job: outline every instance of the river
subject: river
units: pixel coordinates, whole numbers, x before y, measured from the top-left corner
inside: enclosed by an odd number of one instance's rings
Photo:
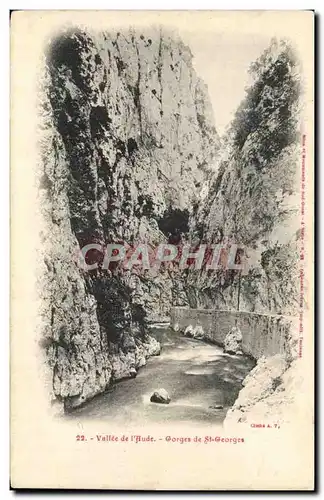
[[[151,333],[161,342],[162,351],[160,356],[150,358],[145,366],[139,369],[136,378],[124,380],[117,383],[109,391],[96,397],[84,406],[73,411],[67,418],[73,418],[105,419],[121,425],[150,423],[201,424],[220,423],[224,420],[227,410],[234,402],[242,385],[242,381],[255,364],[252,360],[245,356],[231,356],[224,353],[222,348],[205,342],[184,337],[167,328],[154,328]],[[160,388],[167,389],[172,401],[168,405],[151,403],[150,397],[154,391]],[[213,408],[219,405],[223,408]]]

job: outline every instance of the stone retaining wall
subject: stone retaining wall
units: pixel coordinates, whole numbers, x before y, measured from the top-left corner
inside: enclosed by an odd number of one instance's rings
[[[183,307],[174,307],[171,311],[171,327],[174,328],[178,325],[179,329],[184,330],[188,325],[197,326],[202,326],[206,339],[223,346],[224,338],[233,326],[239,327],[243,336],[242,347],[243,352],[257,360],[262,356],[271,356],[276,354],[291,355],[292,337],[294,338],[298,327],[297,318],[291,317],[260,314],[251,312],[220,310],[191,309]]]

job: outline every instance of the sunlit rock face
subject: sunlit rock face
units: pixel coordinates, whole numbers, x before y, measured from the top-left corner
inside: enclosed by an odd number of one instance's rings
[[[152,246],[171,239],[178,244],[186,230],[196,192],[203,185],[219,144],[206,87],[193,70],[191,51],[179,39],[160,30],[142,31],[127,30],[123,32],[94,34],[81,31],[64,32],[48,43],[42,85],[40,112],[42,170],[39,181],[43,212],[46,224],[44,232],[44,253],[41,264],[42,284],[41,289],[44,326],[44,346],[52,371],[53,397],[62,400],[67,408],[77,406],[106,389],[112,380],[133,376],[149,355],[159,354],[159,344],[147,334],[145,323],[167,317],[171,304],[182,305],[188,302],[183,282],[172,267],[157,273],[149,271],[141,272],[102,268],[103,255],[99,248],[113,241],[132,245],[145,241]],[[80,269],[77,257],[81,247],[94,243],[100,247],[88,254],[88,264],[99,264],[92,272]]]
[[[258,360],[256,365],[243,381],[243,386],[232,408],[227,412],[224,424],[227,429],[240,423],[248,424],[253,427],[260,423],[265,426],[274,427],[284,424],[296,424],[296,415],[300,411],[301,397],[305,404],[305,397],[307,382],[305,378],[303,363],[298,355],[298,331],[297,324],[286,337],[284,352],[271,356],[261,356]]]
[[[273,41],[271,45],[250,68],[253,81],[236,113],[222,142],[216,164],[217,173],[211,174],[201,193],[201,199],[190,222],[192,239],[210,244],[227,240],[243,247],[252,265],[247,272],[239,272],[230,269],[213,272],[191,273],[187,285],[193,307],[232,309],[278,314],[293,315],[298,311],[299,273],[298,269],[300,237],[300,183],[301,141],[300,128],[301,106],[300,101],[301,89],[299,65],[294,54],[288,43]]]

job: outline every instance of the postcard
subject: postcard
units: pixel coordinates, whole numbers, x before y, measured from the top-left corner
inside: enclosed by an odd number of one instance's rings
[[[15,489],[145,490],[290,491],[314,489],[314,109],[314,11],[24,11],[12,12],[11,28],[11,487]]]

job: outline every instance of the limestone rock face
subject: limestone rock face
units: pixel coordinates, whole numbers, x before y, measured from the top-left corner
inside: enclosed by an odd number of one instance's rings
[[[171,304],[186,305],[187,299],[181,279],[176,279],[177,271],[171,266],[161,271],[113,268],[103,269],[103,249],[109,242],[126,243],[131,247],[144,241],[154,247],[160,242],[167,242],[171,228],[166,229],[166,214],[181,213],[188,217],[196,190],[206,177],[206,171],[217,150],[218,142],[206,88],[193,69],[191,51],[181,41],[160,30],[145,32],[131,30],[115,33],[90,33],[75,30],[62,33],[49,43],[44,64],[40,109],[40,153],[39,184],[44,224],[44,248],[40,257],[40,283],[44,338],[42,343],[51,369],[53,397],[63,402],[67,408],[77,406],[106,389],[113,380],[134,376],[147,357],[159,353],[159,344],[147,334],[147,321],[156,321],[167,316]],[[79,268],[80,249],[89,244],[99,245],[87,255],[86,263],[95,265],[92,271]]]
[[[259,358],[256,365],[243,381],[243,386],[232,408],[227,412],[224,425],[230,427],[239,423],[255,424],[259,422],[271,425],[283,423],[292,423],[296,418],[296,412],[301,411],[298,407],[302,398],[305,405],[305,398],[309,397],[305,388],[306,381],[303,371],[303,364],[298,356],[297,346],[298,328],[294,328],[293,334],[286,337],[284,353],[267,357],[263,356]]]

